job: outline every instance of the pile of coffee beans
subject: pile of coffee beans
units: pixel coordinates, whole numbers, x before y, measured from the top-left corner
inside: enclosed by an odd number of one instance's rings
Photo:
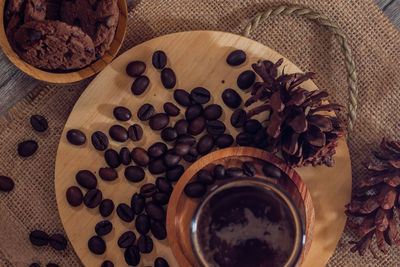
[[[63,250],[66,248],[67,244],[67,240],[63,235],[59,234],[54,234],[49,236],[47,233],[41,230],[35,230],[30,233],[29,238],[30,241],[33,245],[38,246],[45,246],[50,245],[53,249],[58,250]]]

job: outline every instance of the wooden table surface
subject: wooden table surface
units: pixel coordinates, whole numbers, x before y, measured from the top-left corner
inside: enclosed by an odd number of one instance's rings
[[[37,81],[18,70],[6,57],[0,49],[0,117],[6,115],[8,110],[16,103],[23,98],[34,88],[38,85],[38,81]],[[376,3],[396,26],[400,31],[400,0],[374,0]],[[136,2],[136,0],[127,0],[129,5],[130,2]]]

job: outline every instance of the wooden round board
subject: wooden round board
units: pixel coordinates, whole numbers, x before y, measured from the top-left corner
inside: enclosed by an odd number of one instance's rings
[[[105,237],[107,249],[103,255],[98,256],[91,253],[87,246],[88,239],[95,234],[94,225],[102,219],[97,209],[90,210],[83,205],[74,209],[67,203],[65,193],[68,187],[76,185],[75,176],[79,170],[86,169],[93,171],[97,175],[99,168],[106,166],[103,156],[104,152],[96,151],[91,144],[90,135],[97,130],[107,133],[110,126],[117,123],[125,127],[138,122],[145,131],[144,138],[139,142],[128,141],[122,144],[111,140],[109,147],[118,150],[125,145],[130,149],[137,146],[146,148],[153,143],[160,140],[159,132],[152,131],[146,122],[139,121],[136,116],[138,108],[145,103],[153,104],[157,112],[163,112],[162,104],[168,101],[174,102],[172,90],[163,89],[160,79],[160,72],[151,66],[151,58],[154,51],[160,49],[165,51],[168,57],[168,66],[175,71],[177,78],[176,88],[190,90],[197,86],[205,87],[213,93],[210,102],[220,104],[224,110],[221,119],[225,121],[228,132],[235,136],[239,132],[231,126],[229,121],[232,111],[223,104],[221,97],[222,90],[233,87],[246,100],[249,94],[237,88],[236,81],[238,75],[259,59],[267,59],[274,62],[283,57],[278,53],[255,41],[234,34],[209,31],[197,31],[172,34],[156,38],[136,46],[120,56],[108,66],[95,78],[84,92],[73,109],[62,134],[57,154],[55,173],[55,188],[57,202],[61,219],[70,241],[83,264],[87,266],[99,266],[104,259],[112,260],[116,266],[126,266],[123,255],[123,250],[117,246],[117,240],[121,233],[134,229],[134,223],[123,223],[114,212],[110,218],[114,227],[113,231]],[[343,138],[339,143],[335,157],[336,165],[330,168],[324,166],[300,168],[296,170],[304,180],[311,193],[316,213],[315,229],[312,246],[303,266],[323,266],[332,254],[341,235],[345,224],[344,205],[349,202],[351,189],[351,169],[348,148]],[[138,191],[142,184],[155,181],[156,176],[151,175],[146,169],[146,178],[140,183],[130,183],[123,177],[124,168],[120,166],[118,170],[119,178],[111,183],[99,179],[98,187],[103,193],[103,197],[113,199],[116,205],[120,203],[129,203],[133,193]],[[130,89],[133,79],[125,73],[126,65],[133,60],[140,60],[146,62],[147,66],[145,73],[151,81],[148,89],[140,96],[133,96]],[[156,242],[152,254],[143,254],[139,266],[152,265],[156,256],[161,256],[167,259],[171,266],[178,266],[168,245],[168,240]],[[79,147],[69,144],[66,139],[66,132],[73,128],[81,129],[86,135],[88,140],[85,145]],[[229,67],[225,61],[228,54],[235,49],[241,49],[247,52],[247,61],[239,67]],[[113,118],[112,111],[117,104],[127,107],[132,111],[133,117],[129,122],[118,122]],[[299,68],[284,58],[283,65],[286,73],[300,72]],[[309,80],[303,87],[310,90],[318,88]],[[183,117],[182,113],[170,121],[171,126],[178,119]]]

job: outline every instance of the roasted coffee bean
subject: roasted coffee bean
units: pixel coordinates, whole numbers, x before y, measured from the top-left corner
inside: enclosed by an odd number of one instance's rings
[[[10,177],[4,176],[0,176],[0,191],[8,192],[12,190],[13,190],[14,186],[14,182]]]
[[[143,131],[142,127],[138,124],[132,124],[128,129],[128,134],[129,138],[133,141],[140,141],[142,139],[143,135]]]
[[[166,216],[165,210],[160,206],[150,201],[151,202],[147,202],[145,206],[145,210],[148,216],[153,219],[158,220],[164,220]]]
[[[99,175],[103,180],[108,181],[112,181],[118,178],[118,174],[116,170],[112,168],[106,167],[104,168],[100,168],[99,171]]]
[[[262,127],[260,122],[258,120],[252,119],[246,121],[243,127],[244,131],[251,134],[254,134]]]
[[[42,132],[46,131],[48,128],[48,123],[44,116],[38,115],[32,115],[30,118],[30,123],[32,127],[35,131]]]
[[[240,146],[249,146],[253,143],[253,139],[252,135],[249,134],[245,132],[240,132],[236,137],[236,143]]]
[[[240,89],[244,90],[250,88],[253,84],[255,80],[256,76],[254,72],[250,70],[248,70],[243,72],[238,76],[237,80],[237,84]]]
[[[145,198],[141,195],[137,193],[134,193],[131,199],[131,207],[134,213],[138,215],[139,214],[144,210],[145,204]]]
[[[167,152],[163,157],[164,161],[165,164],[168,168],[173,167],[177,165],[181,159],[181,156],[175,154],[171,152]]]
[[[132,266],[136,266],[139,264],[141,256],[140,257],[140,253],[138,247],[134,245],[132,245],[125,250],[124,255],[125,260],[127,264]]]
[[[73,186],[72,186],[68,188],[66,192],[66,197],[69,204],[74,207],[81,205],[83,199],[83,195],[82,192],[79,187]]]
[[[125,165],[129,165],[131,162],[131,157],[129,149],[127,147],[123,147],[123,149],[122,147],[119,153],[119,156],[121,163]]]
[[[54,234],[50,236],[49,243],[52,248],[59,251],[64,250],[67,246],[67,240],[63,235],[59,234]]]
[[[208,134],[202,136],[199,141],[197,145],[197,151],[200,153],[198,154],[204,155],[210,152],[213,148],[214,144],[214,140],[212,136]]]
[[[188,144],[182,143],[178,143],[174,145],[173,151],[176,155],[183,156],[189,153],[190,147]]]
[[[210,185],[214,183],[214,178],[208,170],[199,170],[197,174],[197,181],[205,185]]]
[[[40,230],[35,230],[30,233],[29,238],[31,243],[36,246],[43,246],[48,245],[50,236],[45,232]]]
[[[231,66],[236,66],[240,65],[246,61],[246,53],[242,50],[235,50],[231,52],[226,59],[227,64],[228,64]]]
[[[253,138],[255,144],[263,145],[264,142],[268,141],[267,139],[268,137],[266,131],[267,130],[263,128],[259,128],[261,129],[258,129],[256,133],[253,136],[254,140]]]
[[[57,264],[53,263],[49,262],[51,263],[46,264],[46,267],[61,267]]]
[[[150,228],[150,218],[145,214],[141,214],[136,218],[135,225],[136,229],[140,234],[145,235],[149,232]]]
[[[115,206],[113,201],[110,199],[105,199],[103,200],[102,200],[99,207],[99,211],[102,217],[107,217],[111,215],[113,211]]]
[[[159,113],[157,114],[156,114],[152,117],[151,118],[149,122],[150,128],[153,130],[160,130],[164,128],[168,125],[170,120],[168,115],[164,113]]]
[[[89,208],[94,208],[98,206],[101,203],[102,199],[102,193],[100,190],[96,189],[90,189],[85,195],[83,201],[85,205]]]
[[[157,69],[163,69],[166,65],[167,61],[167,57],[164,51],[158,50],[154,52],[152,58],[152,62],[153,66]]]
[[[229,107],[235,109],[239,107],[242,102],[242,99],[238,93],[234,90],[230,88],[223,91],[222,96],[223,102]]]
[[[141,166],[145,166],[149,164],[150,159],[147,153],[147,151],[140,147],[137,147],[132,150],[131,155],[132,160],[137,164]]]
[[[38,145],[36,141],[32,140],[26,140],[28,141],[24,141],[18,144],[18,152],[19,156],[23,157],[27,157],[31,156],[37,151],[38,147]]]
[[[200,116],[191,121],[188,128],[188,132],[192,135],[197,135],[201,133],[205,129],[206,125],[206,121],[204,117]]]
[[[151,232],[156,239],[160,240],[164,240],[167,236],[166,228],[164,222],[162,222],[155,220],[151,220],[150,224],[151,226]]]
[[[161,81],[163,85],[166,89],[172,89],[176,84],[176,78],[175,74],[173,70],[169,68],[164,68],[161,72]]]
[[[117,243],[120,248],[126,248],[132,246],[136,240],[136,236],[134,232],[130,231],[126,231],[128,232],[124,232],[119,238],[117,242]]]
[[[148,155],[153,158],[157,158],[162,156],[168,149],[166,144],[161,142],[156,142],[148,148]]]
[[[278,179],[282,177],[282,172],[278,167],[273,164],[268,162],[264,162],[264,164],[262,170],[265,175],[272,178],[276,178]]]
[[[106,260],[102,263],[101,267],[114,267],[114,265],[111,261],[107,260]]]
[[[163,129],[161,133],[161,137],[164,141],[168,142],[170,141],[174,141],[178,136],[177,132],[174,128],[170,127],[167,127]]]
[[[135,95],[140,95],[144,93],[144,92],[147,88],[150,82],[149,78],[148,77],[143,75],[144,76],[138,76],[132,84],[131,88],[131,92]]]
[[[191,91],[190,96],[193,102],[199,104],[206,104],[210,99],[210,92],[206,89],[202,87],[196,87]]]
[[[167,169],[167,168],[162,158],[158,158],[156,159],[151,161],[149,164],[148,168],[151,174],[160,174],[166,171]]]
[[[118,168],[116,167],[120,166],[121,162],[118,152],[112,149],[108,149],[105,153],[105,155],[104,155],[106,163],[112,168]]]
[[[195,104],[188,107],[185,112],[185,117],[188,122],[189,120],[189,122],[202,115],[203,111],[203,107],[199,104]]]
[[[138,166],[127,166],[124,172],[126,179],[132,182],[138,182],[142,181],[145,177],[145,172],[142,167]]]
[[[98,255],[102,255],[106,250],[106,244],[104,240],[100,237],[98,236],[94,236],[90,238],[88,242],[88,247],[91,252]]]
[[[211,120],[207,122],[207,131],[209,134],[216,135],[222,134],[225,132],[226,128],[225,124],[221,121],[219,120]]]
[[[219,148],[224,148],[228,147],[232,145],[234,141],[234,139],[231,135],[227,134],[221,134],[216,137],[214,141],[216,146]]]
[[[164,110],[169,116],[173,116],[174,117],[179,115],[180,113],[180,109],[174,104],[170,102],[168,102],[163,105]]]
[[[197,160],[198,154],[196,147],[192,147],[189,151],[189,153],[184,156],[183,157],[185,161],[190,162],[195,162]]]
[[[66,135],[67,140],[72,144],[78,146],[82,145],[86,142],[86,138],[85,134],[81,131],[77,129],[72,129],[68,131]]]
[[[232,114],[230,120],[232,126],[236,128],[239,128],[243,126],[246,121],[246,112],[242,109],[236,109]]]
[[[156,185],[157,189],[161,192],[163,192],[169,195],[172,193],[173,189],[172,185],[171,184],[167,179],[163,177],[160,177],[156,179]]]
[[[204,116],[206,120],[215,120],[219,118],[222,114],[222,110],[221,106],[220,106],[216,104],[210,104],[204,109],[203,116]]]
[[[188,132],[188,130],[189,122],[183,119],[179,120],[175,123],[174,128],[177,132],[178,136],[180,135],[187,134]]]
[[[207,189],[205,185],[199,182],[190,182],[185,186],[184,191],[185,192],[187,196],[194,198],[198,198],[203,196],[206,192],[206,188]]]
[[[103,221],[98,222],[95,227],[95,231],[98,236],[102,236],[106,235],[112,231],[113,226],[111,222],[107,220],[103,220]]]
[[[138,241],[137,245],[141,253],[146,253],[144,254],[150,253],[153,249],[153,243],[152,239],[148,236],[146,235],[142,235],[138,240]]]
[[[155,259],[154,266],[155,267],[169,267],[169,265],[167,261],[163,258],[162,257],[158,257]]]
[[[167,204],[169,201],[169,195],[165,193],[160,192],[156,192],[152,197],[153,202],[162,206]]]
[[[137,116],[141,121],[146,121],[150,119],[153,115],[155,111],[154,107],[150,104],[144,104],[138,109]]]
[[[256,169],[253,163],[248,161],[242,164],[242,168],[244,175],[249,176],[254,176],[256,173]]]
[[[192,101],[190,97],[190,95],[187,91],[180,89],[176,89],[174,92],[174,98],[176,102],[182,106],[186,106],[187,107],[191,105],[192,105]]]
[[[234,167],[230,168],[229,168],[225,170],[225,176],[228,178],[238,178],[243,176],[243,172],[242,168]]]
[[[91,139],[93,145],[96,150],[102,151],[106,150],[109,144],[109,142],[108,138],[104,133],[100,131],[97,131],[92,134]]]
[[[110,127],[109,132],[110,137],[114,140],[118,142],[125,142],[128,138],[128,133],[126,129],[120,125],[114,125]]]
[[[28,266],[30,267],[40,267],[42,266],[38,263],[33,263]]]
[[[138,77],[143,74],[146,68],[146,64],[144,62],[140,61],[133,61],[129,63],[126,68],[126,72],[129,76],[134,77]]]
[[[226,174],[225,167],[221,164],[219,164],[215,166],[213,170],[213,174],[215,179],[219,180],[221,179],[225,179],[225,172]]]
[[[132,115],[131,111],[127,108],[122,106],[118,106],[114,108],[113,113],[114,116],[117,120],[122,121],[126,121],[130,119]]]
[[[165,176],[166,174],[166,178],[170,181],[178,181],[180,177],[181,177],[184,172],[184,167],[181,165],[177,165],[167,170]]]
[[[176,143],[176,144],[181,143],[188,144],[189,146],[193,146],[196,142],[196,138],[188,134],[185,134],[181,135],[177,138]]]
[[[142,185],[140,189],[140,193],[143,197],[148,198],[152,197],[153,194],[156,193],[156,187],[155,185],[151,183],[147,183],[147,184]]]
[[[118,205],[116,210],[118,215],[120,219],[126,222],[130,222],[133,221],[134,217],[134,213],[130,206],[124,203],[122,203]]]

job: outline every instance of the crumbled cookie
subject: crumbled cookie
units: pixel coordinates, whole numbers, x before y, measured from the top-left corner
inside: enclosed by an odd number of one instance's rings
[[[42,21],[40,20],[45,20],[46,14],[46,1],[44,0],[27,0],[25,8],[25,12],[24,21],[25,23],[29,21],[35,20]]]
[[[22,24],[23,22],[21,18],[18,14],[14,14],[8,22],[8,24],[6,30],[6,35],[11,47],[15,50],[18,50],[15,44],[15,39],[14,37],[15,33]]]

